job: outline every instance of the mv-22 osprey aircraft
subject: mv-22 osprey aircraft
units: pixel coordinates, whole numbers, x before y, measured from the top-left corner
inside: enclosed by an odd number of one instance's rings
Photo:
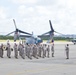
[[[53,26],[52,28],[51,20],[49,20],[50,26],[50,28],[51,30],[43,34],[38,36],[34,36],[33,33],[31,34],[27,32],[21,30],[17,28],[15,20],[13,18],[13,20],[15,27],[15,31],[9,33],[5,36],[8,36],[13,33],[14,33],[14,40],[15,42],[18,38],[19,40],[19,37],[25,37],[26,39],[26,43],[31,44],[35,44],[42,43],[42,41],[41,37],[44,37],[48,35],[49,37],[48,44],[50,42],[54,42],[53,38],[54,36],[54,32],[58,33],[59,32],[54,31]],[[25,35],[20,35],[20,33],[27,34]],[[60,34],[61,33],[59,33],[59,34]]]

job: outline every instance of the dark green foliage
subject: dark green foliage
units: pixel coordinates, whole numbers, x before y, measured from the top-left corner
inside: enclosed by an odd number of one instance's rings
[[[62,37],[54,37],[54,40],[65,40],[69,41],[73,38],[66,37],[68,38]],[[48,37],[42,37],[42,40],[48,40],[50,38]]]
[[[54,37],[55,40],[63,40],[70,41],[72,39],[68,37],[67,38],[63,37],[62,37]]]
[[[14,37],[12,36],[6,36],[0,35],[0,40],[5,40],[9,39],[10,40],[14,40]],[[66,37],[68,38],[62,37],[54,37],[54,40],[67,40],[69,41],[73,38]],[[49,36],[45,36],[47,37],[41,37],[43,41],[44,40],[48,40],[49,38]]]
[[[6,36],[0,35],[0,40],[7,40],[8,39],[13,40],[14,39],[13,36]]]

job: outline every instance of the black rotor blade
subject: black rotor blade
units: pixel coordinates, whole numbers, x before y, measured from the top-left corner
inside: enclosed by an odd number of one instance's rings
[[[11,32],[4,36],[9,36],[11,34],[15,32],[14,30],[13,32]]]
[[[33,35],[31,34],[18,29],[18,32],[30,35]]]
[[[41,35],[45,35],[51,33],[49,32],[51,31],[47,32]]]
[[[15,27],[16,30],[17,28],[16,23],[14,19],[13,20]]]
[[[52,26],[51,20],[49,20],[51,31],[55,31],[54,30]]]
[[[61,35],[65,35],[56,31],[53,32],[57,33]]]

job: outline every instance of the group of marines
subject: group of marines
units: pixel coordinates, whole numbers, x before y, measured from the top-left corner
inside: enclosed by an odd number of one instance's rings
[[[20,42],[18,43],[14,42],[13,48],[10,47],[12,46],[9,41],[8,40],[6,46],[3,44],[0,45],[0,57],[3,58],[4,52],[6,49],[7,53],[7,57],[10,58],[11,58],[11,53],[12,49],[14,52],[14,56],[17,60],[19,56],[24,59],[25,59],[26,56],[30,59],[34,58],[33,57],[37,59],[40,57],[44,58],[47,57],[49,58],[50,56],[50,51],[51,49],[51,54],[53,58],[54,56],[54,44],[53,42],[50,48],[50,45],[46,44],[25,44],[24,42]],[[66,59],[69,59],[69,44],[66,44],[65,47],[66,55]]]
[[[14,56],[17,60],[19,57],[19,56],[24,59],[25,59],[26,56],[30,59],[34,58],[33,57],[37,59],[41,57],[43,58],[48,57],[49,59],[50,55],[50,45],[44,44],[27,44],[19,42],[19,44],[15,42],[13,46]],[[7,42],[6,46],[7,56],[9,58],[11,58],[11,46],[10,42]],[[4,45],[2,43],[0,46],[0,57],[3,58],[4,52],[4,47],[3,49]],[[52,53],[52,57],[54,57],[54,45],[53,43],[51,49]]]

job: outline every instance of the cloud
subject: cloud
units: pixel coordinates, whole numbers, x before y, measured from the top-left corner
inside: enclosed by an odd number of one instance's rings
[[[15,30],[15,29],[12,19],[4,19],[0,21],[0,27],[1,25],[0,30],[0,35],[5,35]]]
[[[33,18],[45,16],[43,17],[51,17],[49,16],[53,15],[53,13],[52,8],[51,8],[44,6],[35,6],[27,7],[24,5],[20,5],[18,9],[18,13],[21,17],[25,17],[29,18],[27,17]]]
[[[36,35],[37,34],[40,34],[46,32],[50,30],[49,22],[49,18],[52,22],[53,26],[55,30],[63,33],[66,34],[66,32],[70,34],[71,33],[75,33],[75,32],[74,30],[74,32],[69,29],[73,28],[75,30],[75,29],[76,25],[75,27],[76,21],[75,22],[76,18],[76,3],[75,5],[76,1],[74,0],[11,0],[11,5],[9,6],[8,4],[8,6],[10,10],[8,12],[6,8],[4,8],[0,7],[0,19],[8,19],[8,17],[12,18],[12,17],[16,19],[17,25],[19,29],[32,33],[30,32],[34,31]],[[9,24],[10,23],[6,23],[8,27]],[[11,26],[9,30],[11,31],[11,27],[12,28]],[[11,22],[10,25],[12,25]],[[2,26],[2,23],[1,24]]]
[[[0,7],[0,19],[6,19],[7,17],[7,9],[3,7]]]
[[[36,31],[37,31],[36,33],[38,33],[38,32],[36,29],[33,28],[34,26],[36,28],[36,24],[39,28],[40,26],[40,29],[43,29],[39,32],[42,32],[40,33],[45,32],[49,30],[50,30],[49,25],[50,24],[47,24],[49,19],[52,20],[53,25],[56,30],[60,32],[66,33],[66,31],[69,31],[67,33],[71,33],[68,28],[71,28],[71,25],[74,24],[75,26],[74,22],[75,24],[75,10],[74,9],[70,9],[69,7],[70,5],[68,2],[68,1],[63,0],[65,1],[58,0],[58,2],[53,5],[47,5],[49,6],[43,5],[30,6],[28,7],[24,5],[22,5],[18,8],[18,12],[21,16],[22,17],[24,18],[22,19],[26,18],[25,20],[25,22],[27,18],[27,21],[27,22],[33,26],[33,27],[32,27],[30,26],[28,28],[30,31],[31,29],[29,29],[31,27],[32,29]],[[66,30],[65,32],[63,29],[63,28]],[[46,4],[45,2],[44,4]],[[67,5],[68,3],[69,5]],[[68,25],[70,26],[67,26]]]
[[[51,10],[48,9],[48,7],[42,6],[36,6],[36,9],[39,14],[44,15],[51,15]]]
[[[67,8],[71,9],[76,8],[76,0],[67,0],[66,3]]]
[[[29,8],[24,5],[21,5],[18,9],[18,14],[22,16],[29,15],[33,14],[34,10],[34,8],[33,7],[29,7]]]
[[[12,2],[19,4],[25,4],[29,3],[30,4],[34,4],[38,2],[38,0],[12,0]]]

